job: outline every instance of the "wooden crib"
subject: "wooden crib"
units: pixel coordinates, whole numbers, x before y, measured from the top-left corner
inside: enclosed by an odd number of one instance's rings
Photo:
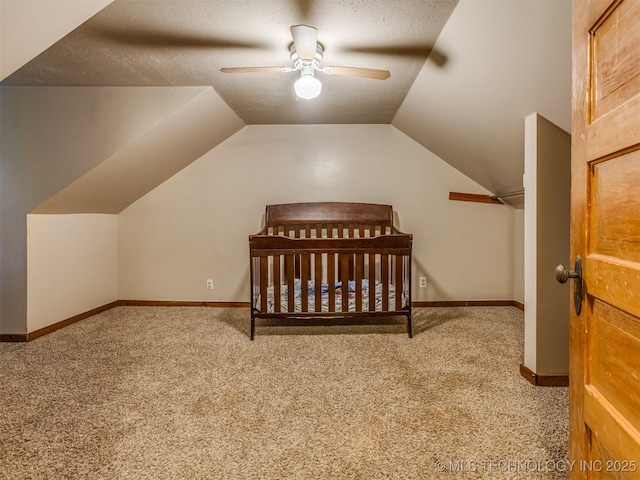
[[[393,208],[389,205],[354,203],[321,202],[272,205],[266,207],[265,227],[258,233],[249,237],[250,258],[251,306],[250,339],[254,338],[257,318],[284,319],[295,319],[304,325],[304,319],[359,319],[364,323],[374,317],[406,316],[408,336],[412,336],[411,313],[411,289],[412,235],[399,232],[393,225]]]

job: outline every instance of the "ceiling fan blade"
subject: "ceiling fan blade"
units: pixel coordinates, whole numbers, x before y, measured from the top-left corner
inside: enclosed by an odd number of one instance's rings
[[[447,63],[448,59],[447,55],[431,46],[418,47],[412,46],[382,46],[380,47],[356,47],[345,49],[349,52],[375,54],[390,55],[402,57],[421,57],[426,58],[440,67],[444,66]]]
[[[147,47],[164,48],[203,48],[207,49],[214,48],[222,49],[229,48],[246,48],[251,49],[258,48],[262,48],[265,46],[254,42],[240,41],[221,38],[208,35],[203,35],[184,33],[178,34],[151,28],[139,28],[135,30],[126,30],[122,28],[91,27],[90,34],[113,43]]]
[[[316,57],[317,39],[317,29],[313,27],[305,25],[297,25],[290,27],[295,49],[299,57],[304,60],[310,60]]]
[[[228,73],[259,73],[282,72],[287,72],[292,70],[287,67],[281,66],[283,67],[230,67],[220,68],[221,72]]]
[[[373,79],[384,80],[390,77],[390,72],[386,70],[372,69],[368,68],[350,67],[335,66],[331,66],[326,69],[329,74],[349,76],[355,76],[368,78]]]
[[[427,60],[432,62],[439,67],[444,67],[448,61],[448,56],[444,53],[441,51],[434,49],[433,49],[427,58]]]

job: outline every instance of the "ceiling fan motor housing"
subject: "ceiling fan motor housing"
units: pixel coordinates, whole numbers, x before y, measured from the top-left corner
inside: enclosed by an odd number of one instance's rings
[[[295,48],[294,44],[291,45],[290,50],[290,57],[294,65],[297,70],[301,70],[303,74],[312,74],[313,71],[319,68],[319,65],[323,58],[323,48],[321,44],[317,42],[316,47],[316,56],[312,59],[304,59],[300,58]]]

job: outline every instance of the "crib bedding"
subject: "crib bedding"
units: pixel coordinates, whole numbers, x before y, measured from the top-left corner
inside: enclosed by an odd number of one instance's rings
[[[321,283],[321,312],[342,312],[342,304],[343,286],[342,282],[337,282],[334,287],[335,291],[335,305],[333,309],[329,309],[329,291],[330,285],[326,283]],[[294,312],[302,312],[302,293],[303,295],[302,283],[300,279],[295,279],[294,284]],[[348,312],[356,312],[356,281],[348,281]],[[375,311],[382,311],[383,307],[383,284],[376,280],[374,284],[375,306]],[[363,279],[361,284],[362,286],[362,302],[361,311],[369,311],[369,301],[370,287],[368,279]],[[308,297],[308,311],[314,312],[316,292],[314,280],[310,280],[308,283],[307,293]],[[285,284],[280,286],[280,308],[281,312],[288,312],[288,285]],[[267,290],[267,313],[275,313],[275,302],[277,301],[275,297],[274,286],[269,286]],[[389,305],[394,305],[395,299],[395,285],[389,284]],[[405,299],[403,296],[402,303],[402,307],[405,307]],[[260,305],[260,299],[258,298],[256,304]]]

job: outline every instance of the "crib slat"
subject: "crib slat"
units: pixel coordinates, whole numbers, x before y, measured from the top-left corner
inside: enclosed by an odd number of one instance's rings
[[[256,257],[252,257],[250,261],[250,270],[251,292],[250,299],[252,314],[254,310],[258,310],[260,306],[259,303],[260,294],[259,283],[259,259]]]
[[[285,257],[286,261],[285,265],[286,269],[286,277],[288,289],[288,303],[287,312],[295,312],[294,301],[294,263],[294,255],[286,255]]]
[[[308,284],[310,273],[309,274],[310,266],[310,254],[300,254],[301,260],[301,274],[300,278],[301,282],[301,312],[309,312],[308,303]]]
[[[341,266],[342,295],[342,312],[348,312],[349,287],[348,289],[349,274],[350,254],[340,254]]]
[[[336,312],[335,299],[336,271],[335,265],[336,263],[336,255],[333,253],[329,253],[327,256],[327,273],[328,295],[328,312]],[[333,233],[334,225],[328,225],[327,230],[327,234],[328,238],[333,238]]]
[[[395,258],[395,310],[398,311],[402,309],[402,295],[404,288],[403,282],[404,278],[403,271],[403,257],[400,255],[396,255]]]
[[[310,254],[306,254],[300,256],[301,267],[300,276],[305,275],[307,280],[311,280],[311,256]]]
[[[327,270],[328,298],[328,312],[336,312],[336,285],[337,281],[336,276],[335,262],[336,256],[335,254],[328,254],[327,259],[328,263]]]
[[[384,253],[381,257],[381,271],[382,293],[382,311],[388,311],[389,299],[389,256]]]
[[[369,281],[369,311],[375,311],[375,297],[376,291],[375,287],[376,277],[376,254],[369,254],[369,273],[368,277]]]
[[[355,312],[362,312],[362,283],[364,267],[364,255],[360,253],[355,255],[355,304]]]
[[[294,263],[295,267],[294,274],[296,278],[300,278],[301,268],[300,261],[300,257],[296,255],[294,258]],[[301,227],[297,226],[296,225],[294,232],[294,237],[296,238],[300,238],[301,234]]]
[[[280,256],[276,254],[273,258],[273,268],[274,276],[273,274],[274,298],[274,313],[281,313],[281,279]]]
[[[315,300],[314,311],[319,313],[322,309],[322,254],[318,253],[314,255],[314,280]]]
[[[311,255],[307,254],[305,255],[301,255],[300,259],[301,263],[300,270],[300,275],[301,277],[306,269],[306,276],[307,280],[310,280],[311,264]],[[311,238],[311,224],[304,226],[305,238]],[[307,288],[307,284],[303,282],[304,287],[303,291]],[[308,304],[308,298],[304,301]],[[304,299],[307,295],[302,295]],[[302,311],[308,311],[306,308]],[[302,226],[301,229],[302,232]]]
[[[267,298],[268,276],[268,257],[260,257],[260,308],[261,312],[267,312]]]
[[[357,254],[355,258],[355,279],[361,279],[363,278],[364,266],[364,254]]]

